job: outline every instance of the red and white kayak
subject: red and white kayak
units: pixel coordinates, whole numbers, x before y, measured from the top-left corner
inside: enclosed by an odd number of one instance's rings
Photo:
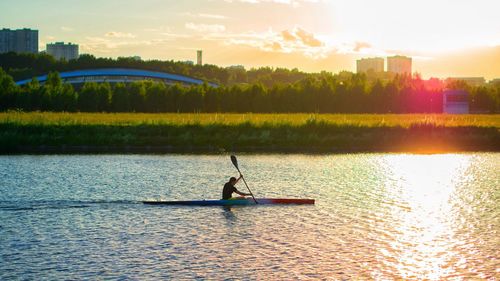
[[[143,201],[144,204],[153,205],[175,205],[198,206],[225,206],[248,205],[255,205],[259,204],[266,205],[291,204],[297,204],[302,205],[307,204],[311,205],[316,203],[314,199],[304,199],[282,198],[256,198],[256,203],[253,198],[237,198],[239,199],[221,200],[202,200],[180,201]]]

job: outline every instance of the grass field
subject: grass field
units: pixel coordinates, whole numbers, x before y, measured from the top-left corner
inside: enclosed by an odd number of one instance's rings
[[[0,124],[37,125],[158,125],[221,125],[236,126],[249,123],[255,126],[280,126],[284,125],[293,126],[302,126],[309,123],[324,123],[330,125],[352,127],[396,127],[407,128],[414,126],[429,125],[439,127],[489,127],[500,128],[500,115],[458,115],[436,114],[308,114],[224,114],[217,113],[211,114],[175,114],[171,113],[159,114],[131,113],[66,113],[36,112],[26,113],[13,111],[0,113]]]
[[[419,115],[329,114],[140,114],[130,113],[116,114],[94,113],[5,112],[0,114],[0,153],[13,153],[116,152],[215,152],[219,151],[280,152],[343,152],[376,151],[439,152],[448,151],[500,151],[500,115]]]

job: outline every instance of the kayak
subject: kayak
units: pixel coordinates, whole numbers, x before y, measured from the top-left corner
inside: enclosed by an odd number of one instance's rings
[[[219,200],[202,200],[180,201],[143,201],[144,204],[153,205],[175,205],[198,206],[224,206],[247,205],[257,205],[253,198],[245,198],[243,199]],[[299,205],[308,204],[312,204],[316,203],[314,199],[302,199],[280,198],[256,198],[257,204],[267,205],[282,204],[301,204]]]

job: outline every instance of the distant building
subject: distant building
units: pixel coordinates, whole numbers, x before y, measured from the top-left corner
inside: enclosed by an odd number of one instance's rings
[[[445,90],[443,93],[443,113],[456,114],[469,114],[468,92],[463,90]]]
[[[50,43],[46,45],[46,52],[54,57],[58,60],[64,59],[68,61],[73,59],[77,59],[79,56],[79,45],[70,43],[66,44],[63,42],[57,42],[55,43]]]
[[[202,50],[197,50],[197,65],[201,65],[203,64],[202,61]]]
[[[183,63],[189,65],[194,65],[194,62],[190,60],[186,60],[184,61],[180,61]]]
[[[473,86],[481,86],[486,84],[486,81],[484,77],[449,77],[451,78],[447,78],[447,82],[456,81],[463,81],[467,83],[468,85]]]
[[[232,65],[227,67],[228,69],[239,70],[245,70],[245,67],[242,65]]]
[[[142,58],[139,56],[129,56],[127,57],[120,57],[116,58],[119,60],[123,60],[130,61],[130,60],[137,61],[142,61]]]
[[[493,79],[488,82],[491,84],[500,84],[500,78],[495,78],[497,79]]]
[[[364,58],[356,61],[357,69],[357,73],[361,73],[363,72],[365,73],[371,70],[371,71],[376,72],[384,72],[384,58]]]
[[[404,56],[393,56],[391,57],[387,57],[387,71],[390,72],[398,74],[403,74],[405,73],[411,75],[412,71],[412,58]]]
[[[38,53],[38,30],[34,30],[25,28],[25,29],[12,30],[3,28],[5,29],[0,30],[0,53],[12,52],[21,53]]]

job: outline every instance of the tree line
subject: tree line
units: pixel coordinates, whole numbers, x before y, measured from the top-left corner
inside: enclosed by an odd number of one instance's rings
[[[108,58],[97,58],[92,55],[85,54],[80,55],[78,59],[68,61],[64,60],[56,60],[53,56],[42,53],[38,54],[18,53],[11,52],[0,54],[0,67],[2,68],[17,81],[31,78],[37,76],[44,75],[52,71],[62,72],[76,70],[103,68],[132,68],[155,71],[179,74],[197,78],[211,82],[227,85],[231,85],[241,83],[262,83],[263,85],[270,86],[275,83],[293,83],[313,74],[302,72],[297,69],[293,69],[264,67],[255,69],[246,70],[241,67],[221,67],[209,64],[199,65],[180,61],[166,60],[168,61],[154,60],[139,60],[128,57],[121,57],[116,59]]]
[[[220,112],[290,113],[297,112],[330,113],[442,113],[443,92],[441,87],[429,87],[420,77],[397,76],[387,81],[377,80],[371,81],[363,74],[344,73],[336,74],[323,73],[305,77],[293,83],[275,83],[268,85],[261,83],[222,85],[218,87],[212,87],[207,84],[188,86],[176,84],[171,85],[152,81],[138,81],[131,83],[86,83],[76,89],[70,84],[63,83],[58,72],[50,72],[47,81],[42,85],[34,78],[26,86],[20,87],[16,85],[12,77],[0,68],[0,110],[50,111],[115,112]],[[471,111],[493,113],[500,112],[500,84],[477,87],[470,86],[460,81],[447,85],[449,88],[466,89],[469,93],[469,103]]]

